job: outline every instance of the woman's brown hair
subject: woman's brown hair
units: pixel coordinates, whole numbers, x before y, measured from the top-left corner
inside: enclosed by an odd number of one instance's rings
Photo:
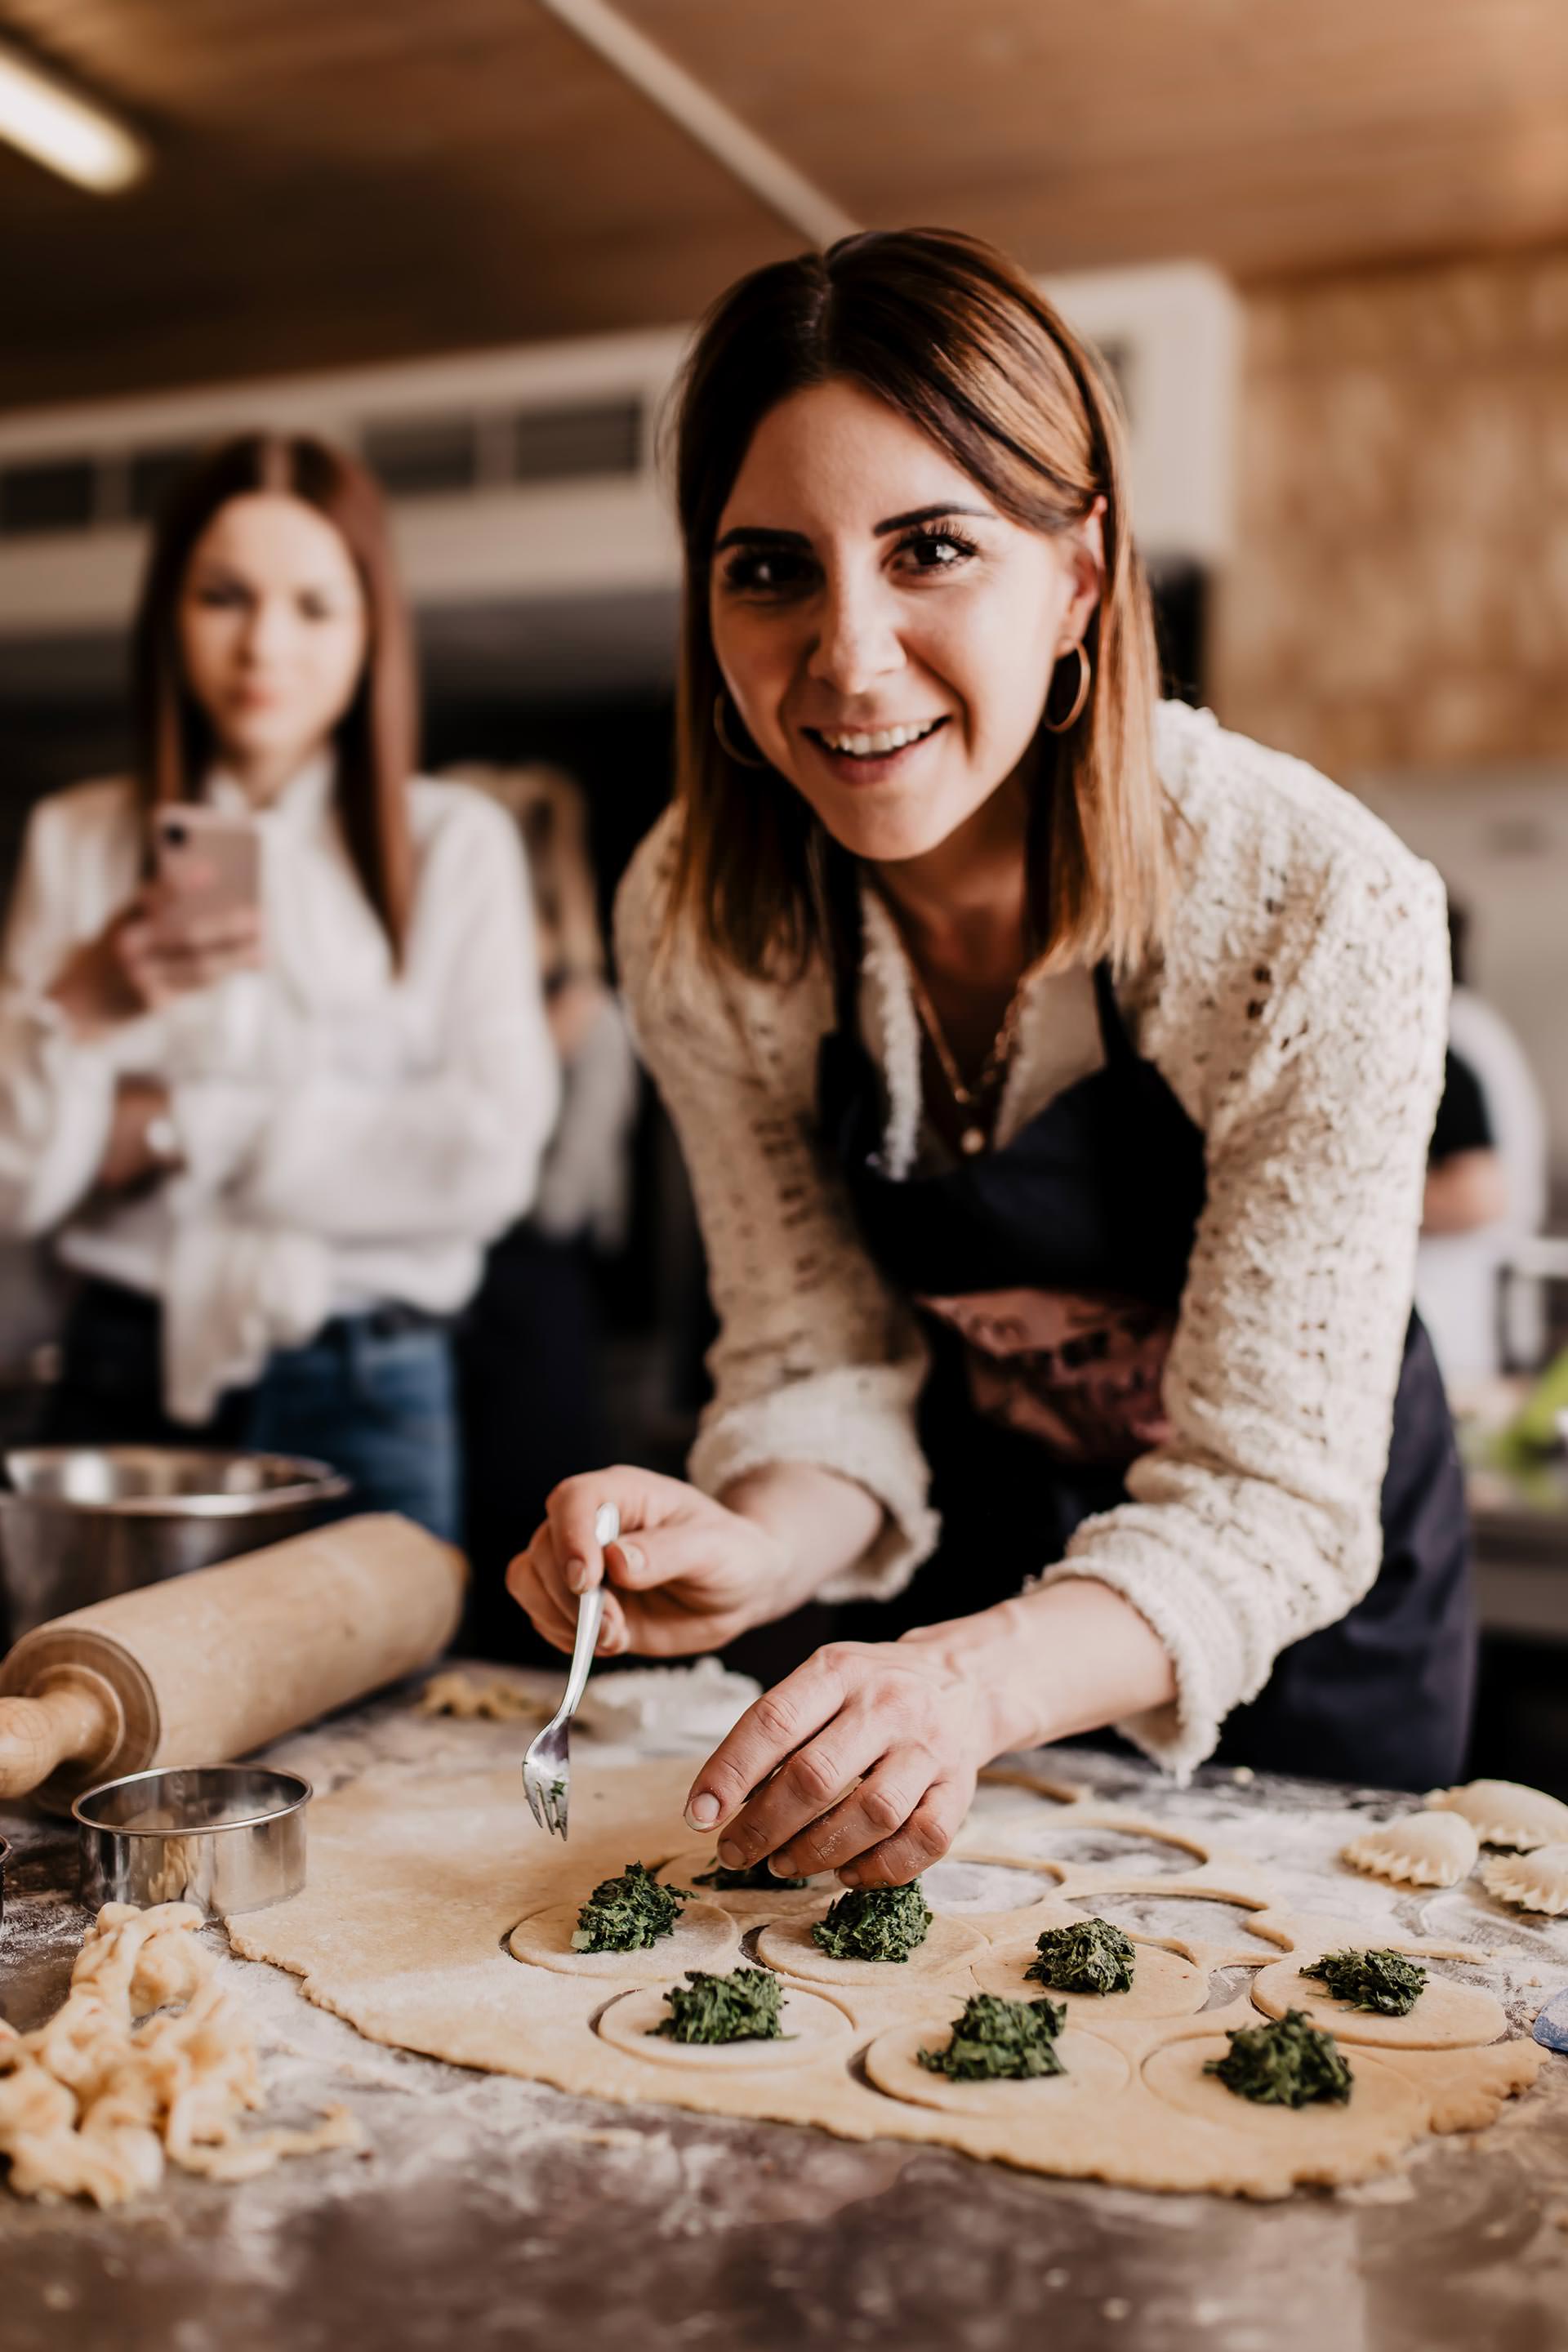
[[[805,801],[782,776],[733,760],[715,731],[715,702],[724,689],[710,629],[710,576],[718,523],[757,425],[785,396],[835,379],[854,381],[921,428],[1016,521],[1047,534],[1065,533],[1103,502],[1105,584],[1083,641],[1093,676],[1083,710],[1065,734],[1045,733],[1029,852],[1034,929],[1054,963],[1106,958],[1124,971],[1159,943],[1167,898],[1167,808],[1153,761],[1152,722],[1159,679],[1147,583],[1129,528],[1129,462],[1116,394],[1101,367],[1023,272],[984,242],[950,231],[866,232],[748,275],[723,295],[703,320],[682,377],[675,415],[675,473],[687,571],[678,720],[679,849],[666,939],[694,929],[705,953],[752,972],[799,971],[823,941],[822,826]],[[1054,705],[1069,704],[1077,666],[1071,659]],[[725,733],[742,732],[731,705]]]
[[[337,728],[337,807],[345,844],[357,875],[397,957],[405,945],[414,894],[414,856],[407,811],[407,786],[416,756],[416,698],[407,614],[395,572],[384,500],[371,476],[347,454],[310,436],[252,433],[232,438],[209,451],[175,485],[156,523],[132,637],[139,790],[146,807],[196,798],[214,751],[210,724],[184,682],[179,651],[178,612],[191,555],[212,519],[230,499],[259,492],[285,493],[311,507],[337,530],[354,564],[364,594],[368,626],[366,661],[353,701]]]

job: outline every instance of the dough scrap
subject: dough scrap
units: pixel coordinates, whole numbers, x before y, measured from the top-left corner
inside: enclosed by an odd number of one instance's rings
[[[1528,1851],[1552,1843],[1568,1842],[1568,1805],[1545,1792],[1511,1780],[1480,1780],[1427,1794],[1427,1807],[1454,1812],[1471,1822],[1481,1843]]]
[[[1483,1862],[1479,1874],[1488,1892],[1520,1909],[1550,1915],[1568,1913],[1568,1841],[1536,1847],[1528,1853],[1500,1855]]]
[[[1402,2017],[1357,2009],[1333,1997],[1320,1980],[1302,1972],[1321,1953],[1311,1952],[1278,1962],[1261,1970],[1252,1988],[1253,2001],[1268,2016],[1279,2019],[1290,2008],[1300,2010],[1343,2043],[1376,2047],[1433,2050],[1486,2046],[1507,2032],[1507,2017],[1499,2000],[1484,1989],[1431,1973],[1410,2011]]]
[[[719,1906],[700,1900],[686,1905],[670,1934],[654,1944],[628,1951],[590,1951],[573,1948],[571,1937],[577,1926],[582,1901],[568,1901],[523,1918],[507,1939],[515,1959],[563,1973],[620,1982],[675,1982],[690,1968],[723,1974],[740,1963],[737,1923]]]
[[[1364,1832],[1342,1848],[1342,1859],[1353,1868],[1395,1884],[1441,1887],[1456,1885],[1473,1868],[1479,1855],[1479,1838],[1470,1821],[1455,1811],[1424,1811]]]
[[[416,1702],[416,1712],[428,1716],[447,1716],[460,1719],[501,1721],[533,1719],[542,1721],[554,1712],[553,1707],[496,1675],[483,1680],[460,1667],[435,1673],[425,1684]]]
[[[145,1910],[110,1903],[87,1931],[62,2007],[43,2026],[26,2034],[0,2031],[0,2147],[14,2194],[40,2199],[86,2197],[100,2207],[121,2204],[157,2189],[168,2163],[226,2182],[249,2178],[287,2157],[363,2145],[363,2132],[345,2108],[330,2106],[313,2128],[241,2133],[238,2116],[264,2105],[254,2044],[239,2002],[215,1982],[216,1956],[195,1937],[205,1916],[196,1906],[166,1903]]]
[[[412,1766],[377,1767],[312,1806],[310,1885],[291,1901],[230,1921],[235,1949],[294,1969],[307,1996],[380,2042],[606,2100],[817,2126],[845,2138],[939,2146],[1041,2173],[1141,2188],[1278,2199],[1300,2179],[1363,2179],[1429,2131],[1489,2122],[1547,2060],[1540,2044],[1514,2040],[1482,2049],[1358,2052],[1353,2063],[1394,2074],[1399,2130],[1323,2139],[1324,2126],[1307,2116],[1305,2136],[1267,2139],[1247,2121],[1203,2122],[1150,2087],[1143,2063],[1154,2048],[1205,2042],[1262,2014],[1247,1997],[1201,2015],[1150,2020],[1073,2017],[1066,2031],[1108,2044],[1128,2069],[1121,2091],[1051,2108],[1049,2127],[1015,2102],[963,2115],[889,2094],[857,2065],[854,2055],[895,2029],[941,2031],[959,2013],[981,1968],[1018,1939],[1024,1920],[1016,1909],[938,1922],[963,1934],[962,1951],[942,1969],[868,1964],[868,1982],[819,1953],[833,1979],[818,1985],[788,1971],[785,1993],[828,2000],[850,2020],[851,2032],[820,2049],[797,2046],[794,2064],[698,2065],[695,2052],[659,2064],[616,2045],[595,2021],[614,2012],[614,1993],[659,1992],[679,1973],[670,1940],[653,1948],[654,1979],[573,1973],[513,1958],[505,1941],[517,1922],[557,1906],[573,1916],[587,1890],[637,1852],[652,1861],[689,1848],[680,1812],[689,1786],[689,1762],[657,1759],[618,1767],[584,1757],[574,1769],[570,1843],[538,1836],[520,1802],[515,1767],[434,1775]],[[1276,1908],[1253,1923],[1273,1942],[1269,1959],[1343,1946],[1365,1927]],[[1251,1891],[1248,1901],[1269,1902],[1263,1875],[1223,1858],[1189,1876],[1143,1882],[1162,1895]],[[1100,1909],[1092,1864],[1064,1871],[1058,1896]],[[778,1913],[764,1932],[797,1934],[804,1921]],[[742,1914],[717,1910],[739,1947]],[[1007,1834],[991,1819],[984,1832],[994,1851]]]

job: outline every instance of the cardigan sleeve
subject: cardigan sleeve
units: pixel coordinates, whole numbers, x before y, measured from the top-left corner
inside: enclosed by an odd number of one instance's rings
[[[1160,1634],[1175,1664],[1179,1696],[1172,1706],[1118,1727],[1163,1765],[1184,1774],[1212,1751],[1223,1717],[1258,1692],[1284,1647],[1343,1615],[1373,1582],[1381,1559],[1380,1497],[1412,1291],[1426,1150],[1442,1078],[1448,986],[1443,888],[1433,872],[1401,852],[1331,864],[1295,932],[1305,947],[1276,991],[1261,984],[1241,1024],[1249,1042],[1233,1053],[1215,1082],[1206,1135],[1207,1191],[1164,1382],[1170,1440],[1130,1469],[1127,1503],[1084,1523],[1041,1582],[1091,1577],[1121,1592]]]
[[[917,1327],[860,1246],[843,1185],[815,1139],[815,1051],[826,1020],[804,1021],[802,991],[817,992],[826,1016],[826,983],[811,973],[790,991],[696,973],[689,956],[658,952],[668,832],[661,827],[642,846],[619,892],[615,922],[618,964],[637,1040],[677,1131],[694,1192],[720,1333],[708,1359],[716,1393],[702,1417],[689,1468],[693,1483],[715,1496],[753,1468],[796,1460],[836,1472],[865,1486],[885,1507],[884,1529],[856,1567],[822,1589],[822,1599],[885,1598],[900,1589],[934,1545],[937,1523],[927,1504],[928,1471],[915,1432],[915,1406],[928,1361]]]

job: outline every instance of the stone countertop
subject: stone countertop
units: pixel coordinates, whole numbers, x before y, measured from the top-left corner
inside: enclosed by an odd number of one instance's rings
[[[829,2352],[847,2347],[980,2352],[1044,2340],[1060,2352],[1534,2352],[1561,2338],[1568,2295],[1568,2058],[1551,2057],[1540,2084],[1484,2136],[1425,2143],[1401,2172],[1354,2189],[1262,2205],[1060,2182],[909,2145],[843,2143],[813,2130],[599,2103],[383,2049],[302,2000],[293,1978],[230,1958],[224,1964],[254,2016],[273,2114],[300,2121],[329,2098],[346,2102],[364,2123],[372,2153],[301,2160],[234,2189],[172,2173],[156,2197],[110,2213],[0,2198],[0,2352],[108,2344],[123,2352],[349,2352],[544,2345],[568,2352]],[[1268,1872],[1285,1900],[1494,1950],[1488,1976],[1520,2028],[1568,1977],[1568,1927],[1519,1919],[1471,1886],[1416,1896],[1353,1878],[1335,1863],[1349,1806],[1364,1822],[1408,1809],[1411,1800],[1215,1770],[1179,1791],[1142,1765],[1074,1748],[1040,1759],[1047,1771],[1171,1825],[1192,1825]],[[14,1845],[0,1943],[0,2014],[25,2029],[58,2005],[83,1929],[70,1827],[19,1808],[0,1819]],[[374,1761],[491,1764],[521,1756],[528,1727],[427,1719],[396,1695],[279,1745],[269,1759],[304,1769],[322,1792]]]

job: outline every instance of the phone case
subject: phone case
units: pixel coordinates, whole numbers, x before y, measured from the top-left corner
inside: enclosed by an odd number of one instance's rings
[[[256,909],[259,900],[260,845],[257,827],[248,816],[184,805],[156,812],[156,855],[159,877],[187,910],[207,914]]]

